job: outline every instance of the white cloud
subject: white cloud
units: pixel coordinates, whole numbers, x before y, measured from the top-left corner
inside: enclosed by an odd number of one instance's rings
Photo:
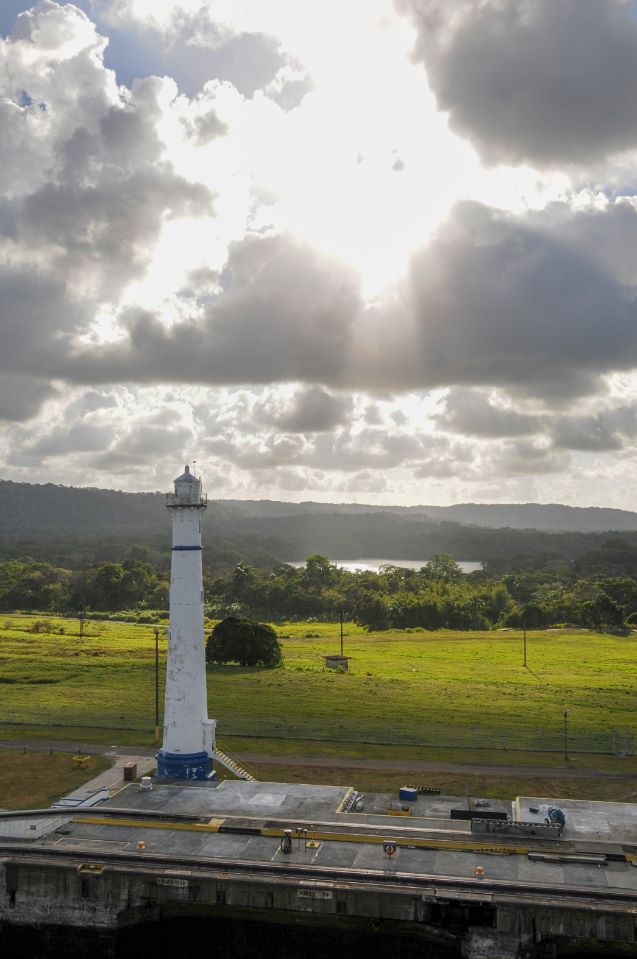
[[[0,43],[0,370],[1,463],[12,478],[145,488],[166,486],[175,471],[168,461],[199,457],[224,495],[353,498],[402,502],[595,496],[594,475],[607,502],[630,504],[635,432],[637,229],[630,157],[633,107],[623,85],[616,114],[589,116],[590,80],[571,86],[577,109],[551,140],[547,133],[564,114],[564,88],[552,103],[532,97],[520,116],[469,109],[485,88],[466,84],[468,67],[482,82],[506,74],[503,50],[492,45],[494,1],[452,4],[414,0],[415,20],[397,15],[390,0],[307,2],[248,0],[97,0],[76,6],[41,0]],[[542,58],[524,57],[525,87],[553,82],[567,33],[555,4],[531,0],[527,24],[516,0],[506,12],[516,50],[528,39],[530,51],[558,25]],[[586,1],[573,36],[584,44],[596,24],[616,57],[597,93],[606,98],[634,68],[623,55],[633,42],[633,26],[618,34],[630,4]],[[430,36],[422,18],[436,14],[438,36]],[[569,56],[560,68],[568,81],[578,65]],[[417,40],[427,71],[409,56]],[[607,61],[595,51],[593,80]],[[433,97],[448,105],[453,132]],[[468,48],[474,58],[462,68],[458,52]],[[478,152],[501,165],[485,168]],[[470,22],[483,32],[468,39]]]

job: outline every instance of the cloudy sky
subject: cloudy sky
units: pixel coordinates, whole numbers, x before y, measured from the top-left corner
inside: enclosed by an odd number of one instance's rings
[[[212,497],[401,503],[535,501],[637,508],[637,2],[629,0],[126,0],[0,0],[0,478],[138,490],[166,488],[182,463],[196,458]]]

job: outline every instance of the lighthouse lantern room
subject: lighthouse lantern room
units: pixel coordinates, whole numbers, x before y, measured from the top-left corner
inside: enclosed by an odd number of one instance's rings
[[[205,659],[201,529],[203,513],[207,505],[201,482],[186,465],[184,473],[174,481],[174,492],[167,495],[167,506],[172,520],[172,543],[169,634],[162,749],[157,753],[157,779],[203,780],[211,778],[215,743],[215,720],[208,719]]]

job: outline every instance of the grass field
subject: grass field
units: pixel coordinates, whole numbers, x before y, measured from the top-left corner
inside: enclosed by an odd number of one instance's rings
[[[351,785],[361,792],[387,792],[396,795],[401,786],[418,784],[426,778],[428,784],[437,786],[443,795],[460,797],[464,796],[506,799],[513,799],[517,796],[544,797],[568,797],[572,799],[593,799],[599,801],[637,802],[637,781],[620,777],[600,779],[592,774],[590,778],[572,779],[560,777],[559,771],[549,776],[505,776],[438,773],[427,776],[405,772],[373,771],[343,768],[331,769],[304,766],[300,764],[294,767],[272,764],[251,764],[261,781],[314,783],[340,785]]]
[[[222,721],[233,716],[253,721],[280,718],[290,722],[397,727],[417,725],[424,730],[442,729],[456,736],[458,745],[478,727],[485,737],[508,730],[531,734],[539,729],[552,733],[559,745],[564,707],[569,709],[569,737],[616,729],[634,731],[637,701],[637,635],[619,636],[581,631],[541,631],[528,633],[528,669],[523,669],[521,636],[514,632],[429,632],[368,634],[352,624],[346,624],[345,651],[350,657],[350,672],[341,674],[324,669],[322,655],[338,650],[338,624],[301,623],[278,626],[286,667],[276,670],[210,666],[208,670],[209,713]],[[81,641],[77,621],[50,618],[52,632],[31,632],[34,623],[45,618],[14,615],[0,620],[0,720],[39,724],[39,730],[23,730],[30,736],[109,742],[151,742],[154,723],[154,627],[123,623],[91,622]],[[21,727],[0,726],[0,738],[21,737]],[[162,700],[166,640],[160,640],[160,684]]]
[[[0,753],[0,807],[8,809],[45,808],[109,767],[109,762],[102,756],[91,756],[89,767],[84,769],[73,768],[71,754],[27,751],[2,749]]]

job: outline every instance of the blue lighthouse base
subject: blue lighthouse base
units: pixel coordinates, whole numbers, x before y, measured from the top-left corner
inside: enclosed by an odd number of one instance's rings
[[[156,779],[198,780],[202,781],[211,779],[212,759],[205,751],[194,753],[171,753],[161,750],[156,754],[157,764]]]

